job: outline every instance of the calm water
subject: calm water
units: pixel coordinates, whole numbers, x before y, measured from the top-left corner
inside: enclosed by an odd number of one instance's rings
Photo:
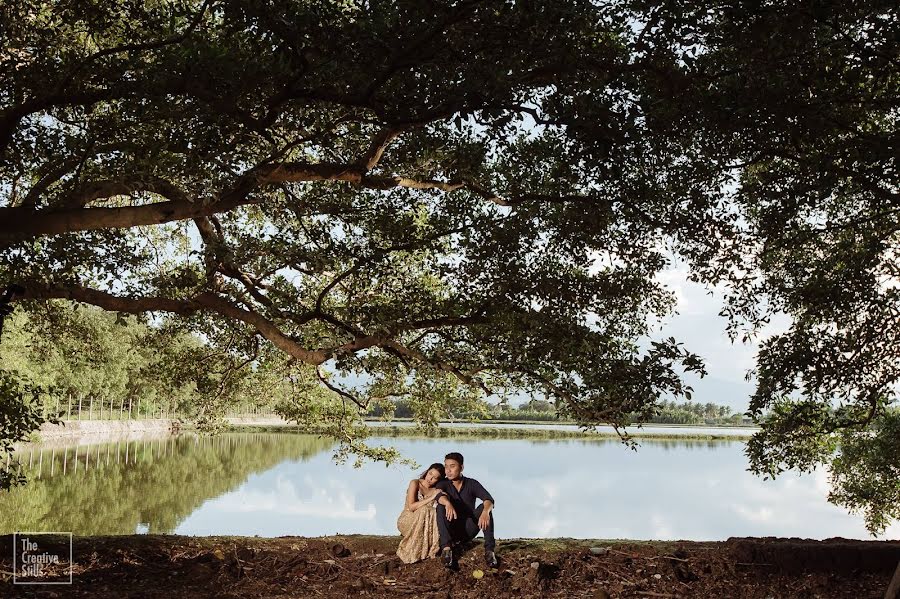
[[[337,533],[396,534],[395,523],[412,470],[369,463],[359,469],[332,463],[332,443],[306,434],[250,433],[204,438],[188,436],[150,441],[31,449],[19,457],[31,467],[33,482],[0,496],[0,534],[20,530],[72,531],[80,535],[146,532],[206,535],[316,536]],[[869,538],[860,519],[826,503],[827,477],[821,472],[803,477],[791,474],[766,482],[747,473],[742,441],[643,441],[637,453],[612,440],[483,440],[391,438],[371,441],[392,444],[422,464],[438,461],[446,452],[456,450],[466,455],[466,474],[480,480],[495,497],[498,536],[718,540],[733,536],[773,536]],[[894,524],[884,538],[900,538],[900,526]]]

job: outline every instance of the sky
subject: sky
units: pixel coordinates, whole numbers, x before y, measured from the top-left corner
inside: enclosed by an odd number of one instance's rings
[[[772,319],[772,323],[763,330],[760,337],[745,344],[739,339],[732,343],[725,332],[727,320],[718,314],[723,305],[721,298],[710,294],[704,286],[687,280],[688,268],[684,263],[677,263],[658,278],[675,294],[677,301],[677,314],[666,320],[657,336],[658,338],[673,337],[684,344],[687,349],[701,356],[706,364],[707,376],[702,379],[689,375],[686,379],[694,389],[692,401],[702,403],[710,402],[728,406],[739,413],[748,410],[750,396],[754,389],[754,384],[745,380],[746,373],[754,367],[756,354],[761,342],[772,335],[787,329],[790,319],[783,315]]]

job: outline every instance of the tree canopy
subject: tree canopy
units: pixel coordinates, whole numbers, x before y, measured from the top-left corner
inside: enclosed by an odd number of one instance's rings
[[[432,423],[441,409],[492,393],[516,389],[548,396],[563,414],[586,424],[647,419],[664,400],[690,394],[681,374],[706,372],[700,359],[675,339],[648,341],[652,323],[672,313],[674,296],[656,277],[676,257],[689,263],[693,278],[725,293],[732,335],[753,336],[778,311],[791,316],[791,329],[766,341],[760,353],[751,413],[772,415],[749,450],[753,468],[770,473],[832,461],[838,435],[860,438],[886,431],[900,366],[897,354],[898,106],[897,7],[888,2],[723,2],[699,5],[573,1],[343,2],[304,0],[178,0],[110,6],[83,0],[3,3],[0,82],[0,275],[25,289],[16,301],[75,300],[117,312],[175,314],[209,340],[262,337],[308,369],[350,406],[397,397],[409,398],[421,420]],[[896,517],[900,486],[875,484],[888,516]],[[342,388],[334,372],[357,376],[358,385]],[[234,344],[237,355],[253,359],[253,343]],[[887,459],[878,472],[896,475],[898,460]]]

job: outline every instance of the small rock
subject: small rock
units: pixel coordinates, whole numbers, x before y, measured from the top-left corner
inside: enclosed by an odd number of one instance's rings
[[[662,576],[662,575],[658,573],[653,575],[653,578],[657,580],[661,580]]]
[[[539,569],[540,565],[541,565],[540,562],[536,561],[534,563],[533,561],[530,565],[531,568],[536,570]]]
[[[607,555],[611,548],[603,547],[591,547],[590,550],[591,554],[599,556]]]

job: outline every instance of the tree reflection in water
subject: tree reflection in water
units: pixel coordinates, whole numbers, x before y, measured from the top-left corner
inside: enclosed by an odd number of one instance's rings
[[[261,473],[286,460],[305,460],[332,447],[332,441],[309,435],[269,433],[238,433],[211,437],[189,435],[149,440],[51,448],[31,447],[18,456],[25,467],[29,483],[0,494],[0,534],[18,531],[71,531],[79,535],[133,534],[138,530],[151,533],[170,533],[204,502],[236,488],[253,474]]]

